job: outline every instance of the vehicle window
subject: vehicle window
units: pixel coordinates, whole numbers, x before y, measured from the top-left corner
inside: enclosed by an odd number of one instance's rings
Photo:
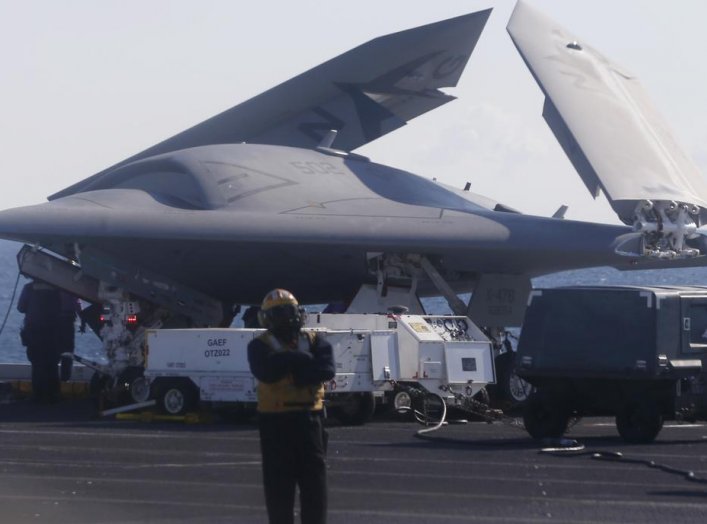
[[[696,349],[707,349],[707,304],[703,305],[699,305],[695,304],[690,306],[688,316],[689,326],[684,326],[686,332],[689,328],[690,336],[690,347]]]

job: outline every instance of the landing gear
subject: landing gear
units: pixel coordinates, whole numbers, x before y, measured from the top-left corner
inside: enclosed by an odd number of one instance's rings
[[[150,397],[150,393],[151,393],[149,380],[144,377],[145,376],[140,376],[131,383],[129,387],[129,391],[131,399],[136,403],[141,403],[147,401]]]
[[[96,370],[92,376],[89,385],[89,395],[93,399],[95,407],[98,411],[124,405],[147,401],[150,393],[149,385],[143,375],[143,368],[135,366],[129,366],[115,377],[107,373]]]

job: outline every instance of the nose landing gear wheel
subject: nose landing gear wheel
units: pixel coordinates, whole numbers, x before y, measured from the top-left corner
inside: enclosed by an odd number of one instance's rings
[[[150,396],[150,385],[148,380],[144,377],[139,377],[130,384],[129,389],[130,396],[134,402],[139,403],[144,402],[148,400]]]

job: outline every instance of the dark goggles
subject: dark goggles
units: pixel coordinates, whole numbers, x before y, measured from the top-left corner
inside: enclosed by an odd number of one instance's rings
[[[264,312],[270,320],[274,322],[283,321],[298,320],[302,318],[303,314],[303,309],[291,304],[284,304],[286,305],[275,306]]]

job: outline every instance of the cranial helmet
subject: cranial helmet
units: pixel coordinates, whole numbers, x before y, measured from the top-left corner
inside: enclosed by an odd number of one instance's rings
[[[303,309],[299,307],[298,301],[291,292],[283,289],[274,289],[268,293],[262,301],[261,308],[258,314],[258,318],[261,325],[280,338],[290,338],[297,334],[304,323],[305,317]]]

